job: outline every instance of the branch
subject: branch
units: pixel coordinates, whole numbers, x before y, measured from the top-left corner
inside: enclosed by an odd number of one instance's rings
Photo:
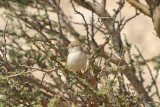
[[[158,37],[160,38],[160,3],[159,6],[154,9],[153,12],[152,21],[153,19],[154,28],[156,32]]]
[[[144,14],[150,17],[151,17],[151,14],[149,10],[146,6],[139,2],[135,0],[125,0],[138,10]]]
[[[132,85],[139,95],[142,95],[142,99],[143,97],[145,102],[146,107],[153,107],[153,105],[151,103],[152,101],[148,95],[148,94],[142,84],[138,79],[134,73],[130,68],[124,59],[121,61],[121,62],[120,66],[124,66],[125,64],[126,68],[122,70],[122,71],[127,78],[131,83]],[[112,53],[113,55],[111,57],[110,61],[115,64],[118,65],[121,59],[121,58],[116,55],[117,54]],[[101,56],[107,59],[109,58],[110,54],[104,51],[101,53]]]
[[[156,32],[158,37],[160,38],[160,4],[159,0],[145,0],[147,3],[149,7],[149,9],[141,3],[136,1],[137,0],[127,0],[128,2],[138,10],[142,12],[144,14],[152,18],[153,24],[154,24],[154,28]]]
[[[126,67],[127,68],[121,71],[124,73],[124,74],[128,79],[131,83],[132,85],[140,96],[141,94],[144,99],[146,107],[152,107],[152,104],[148,102],[152,102],[152,101],[148,95],[148,94],[141,83],[140,82],[134,73],[130,68],[124,59],[123,61],[122,59],[122,62],[120,66],[125,65]],[[96,13],[98,16],[103,17],[103,16],[105,17],[109,16],[107,17],[110,17],[107,11],[102,8],[100,4],[98,5],[94,5],[93,3],[85,1],[86,0],[74,0],[76,3],[83,7]],[[117,65],[118,65],[118,64],[120,61],[120,57],[114,54],[113,56],[112,54],[111,61],[111,62]],[[113,32],[114,31],[114,27],[110,24],[107,23],[110,21],[103,21],[104,24],[109,31],[109,32]],[[110,54],[104,51],[103,51],[99,54],[103,57],[107,59],[110,57]],[[120,36],[118,32],[114,37],[119,35]]]
[[[112,22],[115,22],[115,18],[114,20],[109,14],[104,7],[105,7],[103,3],[103,5],[98,3],[96,4],[94,4],[94,3],[83,0],[74,0],[76,3],[85,8],[89,10],[95,12],[93,13],[98,14],[96,15],[100,17],[104,17],[106,18],[101,18],[102,21],[109,33],[111,36],[115,31],[115,26],[114,28],[115,23]],[[113,38],[113,42],[114,40],[113,45],[120,48],[119,49],[121,49],[122,47],[122,43],[119,32],[117,32],[117,33]],[[119,51],[118,49],[118,54],[119,52]]]

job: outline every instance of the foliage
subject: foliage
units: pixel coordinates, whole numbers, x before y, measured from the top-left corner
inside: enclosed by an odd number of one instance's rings
[[[119,14],[119,9],[123,8],[124,2],[121,1],[116,3],[120,7],[114,10],[114,17],[105,17],[105,21],[100,17],[101,22],[94,20],[94,15],[92,13],[91,22],[86,22],[85,17],[83,14],[77,11],[72,2],[71,3],[76,13],[82,16],[84,23],[77,23],[68,18],[61,8],[59,2],[48,0],[6,0],[0,2],[1,7],[4,9],[2,16],[6,24],[5,29],[0,29],[0,43],[1,47],[0,50],[1,54],[0,59],[0,101],[1,106],[30,106],[41,107],[39,106],[47,107],[45,106],[51,107],[55,106],[60,107],[64,106],[65,107],[88,107],[123,107],[140,106],[145,103],[145,102],[142,96],[134,90],[132,84],[127,85],[125,75],[124,77],[123,71],[127,71],[130,66],[131,72],[138,72],[140,83],[143,83],[142,70],[143,65],[147,65],[147,64],[140,52],[135,58],[131,57],[131,48],[132,46],[126,39],[124,47],[121,43],[117,45],[117,43],[114,39],[115,36],[119,34],[127,22],[139,15],[136,10],[135,15],[131,18],[127,19],[123,22],[122,20],[118,21],[119,25],[115,27],[114,32],[110,32],[109,29],[100,25],[107,23],[112,26],[112,25],[116,26],[116,22],[117,14]],[[80,42],[88,48],[86,53],[90,54],[89,63],[83,71],[82,69],[82,75],[76,72],[72,71],[70,66],[66,64],[66,58],[68,53],[66,48],[70,41],[71,36]],[[157,87],[156,80],[158,78],[160,58],[158,55],[154,60],[157,64],[155,68],[157,72],[156,76],[152,78],[153,82],[148,87],[148,94],[153,86]],[[97,32],[104,36],[105,42],[99,46],[94,38]],[[81,35],[72,24],[83,25],[87,35]],[[107,44],[111,52],[107,57],[104,48]],[[55,19],[51,19],[49,15],[53,13],[57,15],[58,21]],[[36,79],[34,72],[42,73],[42,77]],[[126,65],[124,64],[125,56],[129,55],[129,60]],[[155,97],[156,95],[160,100],[160,96],[157,88]],[[53,81],[49,82],[45,78],[49,78]],[[118,60],[113,59],[115,56]],[[90,27],[92,31],[89,30]],[[136,63],[137,60],[139,64]]]

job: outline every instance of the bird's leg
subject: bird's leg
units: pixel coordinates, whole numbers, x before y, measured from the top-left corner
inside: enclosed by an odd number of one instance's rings
[[[80,78],[84,78],[84,76],[82,72],[80,71],[78,71],[78,74]]]

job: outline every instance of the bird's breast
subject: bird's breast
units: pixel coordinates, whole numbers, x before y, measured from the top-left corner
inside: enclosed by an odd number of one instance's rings
[[[81,51],[76,51],[78,52],[73,52],[69,53],[67,60],[67,62],[71,67],[73,70],[78,71],[80,71],[83,67],[84,69],[84,67],[86,64],[87,58],[85,54]]]

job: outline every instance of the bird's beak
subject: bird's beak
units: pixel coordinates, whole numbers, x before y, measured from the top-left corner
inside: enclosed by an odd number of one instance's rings
[[[67,46],[66,48],[68,49],[70,47]]]

